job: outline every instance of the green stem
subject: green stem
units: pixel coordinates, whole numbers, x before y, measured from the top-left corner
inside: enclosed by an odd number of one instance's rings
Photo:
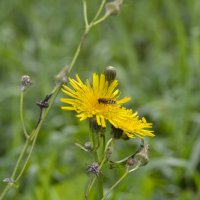
[[[10,178],[10,179],[15,181],[16,182],[14,179],[18,169],[23,158],[29,146],[29,140],[27,139],[22,151],[21,152],[18,159],[14,169]],[[4,196],[5,196],[7,192],[10,188],[11,186],[12,188],[12,184],[8,182],[2,193],[0,197],[0,200],[2,200]]]
[[[28,163],[28,161],[29,161],[35,145],[39,132],[44,121],[49,111],[53,104],[53,102],[54,102],[59,90],[55,90],[54,97],[53,95],[52,99],[49,104],[49,107],[42,113],[41,120],[37,127],[32,133],[30,139],[33,140],[31,146],[30,150],[24,163],[24,164],[15,181],[18,182],[21,177],[22,176],[25,169]],[[27,139],[26,144],[29,145],[30,141],[31,140]],[[29,146],[25,146],[25,150],[24,152],[23,150],[24,154]],[[15,173],[10,177],[14,179],[14,177],[16,173],[16,171],[15,172]],[[19,166],[18,164],[16,170]],[[20,159],[19,163],[21,161]]]
[[[25,92],[21,91],[20,100],[20,117],[23,130],[23,132],[25,136],[26,140],[29,136],[26,130],[24,122],[23,111],[23,105],[24,93]]]
[[[110,16],[109,12],[108,14],[107,12],[103,17],[97,20],[93,23],[93,27],[94,26],[100,23]]]
[[[83,12],[84,16],[85,28],[87,29],[89,24],[88,23],[87,10],[87,5],[86,0],[82,0],[83,4]]]
[[[102,9],[103,9],[106,2],[106,0],[102,0],[101,4],[93,20],[92,19],[93,23],[99,16],[102,11]]]
[[[39,131],[37,131],[36,135],[34,137],[31,147],[30,151],[27,157],[21,170],[19,173],[19,175],[17,177],[15,181],[18,182],[21,177],[23,174],[27,165],[29,160],[30,160],[31,155],[33,151],[33,149],[35,145],[36,141]]]
[[[104,155],[102,160],[99,166],[99,170],[100,172],[102,168],[104,163],[105,163],[106,157],[106,152],[109,146],[113,140],[113,138],[112,138],[109,140],[108,141],[104,150]],[[93,176],[91,181],[88,187],[87,193],[89,194],[95,182],[98,177],[94,176]],[[103,182],[100,182],[98,183],[102,185],[101,187],[99,184],[99,189],[102,187],[103,188]]]
[[[35,130],[33,130],[32,134],[27,138],[25,143],[23,149],[20,154],[14,169],[11,176],[11,181],[12,179],[16,182],[14,183],[17,183],[23,174],[29,160],[33,151],[37,137],[42,125],[43,124],[46,117],[55,100],[56,97],[61,87],[57,86],[52,90],[53,94],[53,98],[52,96],[50,103],[49,101],[49,106],[44,112],[42,115],[42,118],[40,122]],[[20,166],[20,164],[26,153],[28,148],[29,148],[30,144],[33,139],[33,141],[31,145],[31,149],[26,159],[24,164],[23,164],[22,168],[19,173],[16,180],[15,179],[17,172]],[[2,200],[12,185],[13,184],[8,183],[7,184],[2,193],[0,197],[0,200]]]
[[[69,74],[75,63],[77,59],[77,58],[79,55],[81,49],[85,40],[85,39],[87,36],[91,28],[90,26],[84,33],[82,36],[80,41],[76,50],[73,58],[70,65],[68,70],[68,74]]]
[[[103,175],[100,173],[97,178],[98,180],[98,190],[99,194],[98,192],[99,196],[99,200],[100,199],[102,198],[104,193],[103,188]]]
[[[101,169],[102,168],[104,163],[105,163],[106,159],[106,156],[107,150],[109,146],[113,140],[113,138],[110,138],[107,143],[105,147],[103,159],[102,160],[99,167]]]
[[[110,188],[106,193],[101,200],[105,200],[107,197],[116,186],[128,175],[128,173],[132,172],[136,170],[140,167],[140,163],[138,163],[134,168],[130,169],[131,168],[127,166],[125,173],[121,176],[115,184],[111,187]]]
[[[0,200],[2,200],[10,188],[11,186],[12,185],[8,183],[4,189],[0,197]]]
[[[101,156],[102,154],[102,160],[104,158],[105,146],[105,134],[103,134],[102,139],[102,151]]]
[[[128,167],[127,170],[125,172],[118,180],[106,193],[101,200],[105,200],[107,197],[116,186],[126,177],[129,172]]]
[[[22,160],[29,146],[29,140],[26,140],[26,142],[23,148],[23,149],[20,154],[16,164],[13,172],[11,176],[11,179],[13,179],[13,181],[16,174]]]
[[[69,70],[68,67],[69,66],[65,66],[62,71],[66,71],[68,70],[68,75],[69,74],[75,63],[82,47],[85,40],[92,27],[104,21],[109,15],[105,14],[104,17],[103,17],[95,22],[95,21],[98,17],[102,10],[106,2],[106,0],[102,0],[101,4],[97,12],[97,13],[90,24],[87,25],[83,34],[76,50],[73,59],[72,57],[71,65],[70,63]],[[88,23],[87,18],[87,8],[85,0],[83,0],[84,6],[85,6],[84,11],[85,24],[86,23]]]

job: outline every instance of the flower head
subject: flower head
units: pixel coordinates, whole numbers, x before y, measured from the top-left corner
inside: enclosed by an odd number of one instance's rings
[[[113,124],[115,128],[122,130],[123,132],[128,138],[141,137],[141,138],[145,136],[154,136],[152,128],[152,123],[148,123],[144,117],[141,120],[139,117],[137,112],[135,112],[133,113],[132,109],[127,109],[123,107],[122,107],[120,111],[119,113],[118,111],[118,116],[116,116],[112,123]]]
[[[104,74],[98,75],[94,73],[93,76],[92,86],[88,79],[84,84],[80,79],[78,75],[76,75],[76,80],[69,78],[69,82],[73,89],[65,85],[63,85],[62,91],[73,98],[61,98],[61,102],[69,104],[71,106],[62,106],[61,109],[66,110],[75,110],[78,114],[77,116],[81,121],[86,119],[95,117],[98,125],[103,126],[101,127],[106,127],[106,120],[112,122],[114,118],[118,115],[118,113],[121,109],[122,104],[127,103],[130,99],[129,97],[125,97],[119,100],[119,90],[115,88],[119,85],[117,80],[114,80],[110,85],[107,81]]]

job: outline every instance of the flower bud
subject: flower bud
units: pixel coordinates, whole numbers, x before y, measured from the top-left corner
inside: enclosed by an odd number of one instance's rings
[[[108,13],[110,15],[117,15],[119,13],[120,9],[119,5],[114,2],[109,2],[111,3],[107,3],[106,6],[106,13]]]
[[[116,76],[116,71],[115,67],[109,66],[107,66],[105,70],[104,71],[104,72],[106,79],[109,83],[115,80]]]
[[[85,150],[86,148],[89,152],[92,151],[92,147],[90,142],[85,142],[84,146]]]
[[[115,1],[107,3],[106,4],[105,8],[106,6],[106,13],[109,15],[117,15],[119,13],[121,4],[123,3],[123,0],[115,0]]]
[[[140,150],[137,151],[139,152],[137,152],[127,160],[127,165],[130,166],[136,166],[140,167],[146,165],[148,163],[149,159],[148,155],[149,151],[149,145],[145,145],[143,146],[142,146]]]
[[[149,145],[144,145],[144,146],[134,157],[135,161],[140,163],[140,166],[142,166],[146,165],[149,161],[149,156],[148,158],[149,150]]]
[[[23,92],[27,87],[31,85],[32,81],[31,83],[31,79],[30,76],[26,75],[23,75],[21,79],[21,83],[20,90]]]

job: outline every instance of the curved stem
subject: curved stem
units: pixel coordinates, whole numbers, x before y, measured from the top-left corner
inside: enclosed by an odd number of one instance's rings
[[[24,122],[23,111],[23,105],[24,93],[25,92],[21,91],[20,100],[20,117],[23,130],[23,132],[25,136],[26,140],[29,136],[26,130]]]
[[[14,169],[11,176],[11,179],[15,179],[14,178],[16,174],[20,164],[29,146],[29,140],[27,140],[23,148],[23,149],[20,154]]]
[[[107,197],[116,186],[126,177],[129,172],[128,167],[127,170],[125,172],[118,180],[106,193],[101,200],[105,200]]]
[[[23,148],[23,149],[20,154],[14,169],[10,178],[10,179],[15,181],[14,178],[16,174],[18,169],[23,157],[25,154],[29,144],[29,141],[27,140]],[[11,186],[12,188],[12,184],[9,182],[8,182],[2,193],[0,197],[0,200],[2,200],[6,194],[7,192],[10,188]]]
[[[128,175],[128,173],[132,172],[136,170],[140,167],[140,163],[139,163],[135,166],[133,167],[135,168],[130,169],[130,168],[128,165],[125,172],[118,180],[115,184],[112,184],[114,185],[110,187],[110,188],[106,193],[101,200],[105,200],[107,197],[116,186]]]
[[[19,175],[17,177],[15,181],[18,182],[22,175],[23,175],[23,171],[24,172],[29,160],[30,160],[31,155],[33,151],[33,149],[35,145],[37,137],[39,132],[37,130],[37,132],[33,140],[30,151],[22,168],[20,172],[19,171]]]
[[[73,58],[70,65],[68,71],[68,75],[71,71],[71,70],[73,67],[75,63],[80,52],[82,46],[84,42],[86,37],[89,32],[90,29],[87,30],[89,31],[85,31],[82,37],[81,38],[81,39],[76,50]]]
[[[42,118],[36,129],[34,130],[33,131],[30,136],[26,139],[26,143],[24,145],[23,149],[20,154],[14,169],[11,175],[11,179],[12,179],[17,183],[23,174],[24,171],[31,156],[33,149],[35,145],[36,140],[42,125],[43,124],[46,117],[55,100],[56,97],[61,87],[57,86],[51,91],[54,92],[53,96],[49,104],[49,106],[44,112],[42,115]],[[19,173],[16,180],[15,181],[15,177],[22,161],[29,147],[32,140],[33,140],[31,147],[31,149],[27,157],[25,162],[22,167],[22,168]],[[8,183],[7,184],[2,193],[0,197],[0,200],[2,200],[12,185],[13,184]]]

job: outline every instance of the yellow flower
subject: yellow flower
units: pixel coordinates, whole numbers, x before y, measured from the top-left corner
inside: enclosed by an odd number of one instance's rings
[[[88,79],[84,84],[80,79],[78,75],[76,75],[76,80],[69,78],[69,82],[73,89],[63,84],[63,92],[73,98],[61,98],[61,102],[69,104],[71,106],[62,106],[61,109],[66,110],[73,110],[78,113],[77,117],[79,117],[81,121],[90,118],[95,117],[98,125],[103,126],[101,127],[106,127],[106,120],[109,120],[111,124],[113,120],[117,117],[121,109],[121,105],[131,100],[129,97],[125,97],[119,100],[119,90],[115,88],[119,85],[117,80],[115,80],[110,84],[106,80],[104,74],[98,75],[94,73],[93,76],[92,86]]]
[[[130,101],[130,97],[125,97],[119,100],[119,90],[115,88],[119,85],[117,80],[114,80],[110,85],[106,79],[104,73],[99,76],[94,73],[93,76],[92,86],[87,78],[86,83],[83,83],[80,79],[78,75],[76,75],[76,80],[69,78],[69,82],[73,89],[65,85],[63,85],[62,91],[71,98],[61,98],[61,102],[69,104],[69,106],[62,106],[61,109],[66,110],[73,110],[77,112],[77,116],[81,121],[90,118],[96,118],[97,123],[99,126],[106,127],[106,119],[116,128],[121,130],[130,138],[137,137],[150,136],[154,136],[152,129],[152,124],[146,122],[145,118],[139,119],[137,112],[133,113],[133,111],[122,106],[126,102]]]
[[[127,138],[141,137],[141,138],[145,136],[154,136],[152,128],[152,123],[148,123],[144,117],[141,119],[140,120],[137,112],[133,113],[132,109],[127,109],[123,107],[119,110],[118,111],[118,115],[114,118],[112,122],[111,122],[114,127],[123,131],[123,133],[127,135],[129,137]]]

